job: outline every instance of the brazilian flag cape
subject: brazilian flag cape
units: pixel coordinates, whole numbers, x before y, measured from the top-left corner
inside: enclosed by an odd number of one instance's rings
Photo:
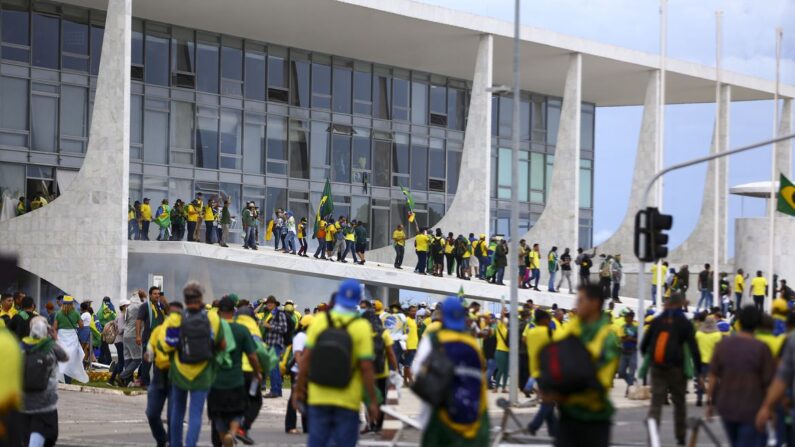
[[[777,209],[780,212],[791,216],[795,216],[795,185],[787,178],[782,173],[780,176],[778,196]]]

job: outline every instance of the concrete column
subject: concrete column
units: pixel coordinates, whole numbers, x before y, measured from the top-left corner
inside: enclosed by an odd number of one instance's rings
[[[542,252],[546,252],[550,247],[571,248],[574,253],[578,245],[579,219],[579,186],[582,78],[582,57],[580,53],[571,54],[567,71],[552,176],[543,213],[535,224],[523,237],[531,245],[535,243],[542,243]]]
[[[668,260],[677,265],[685,264],[698,266],[707,263],[712,264],[713,242],[713,227],[718,224],[720,229],[719,242],[719,259],[725,259],[726,253],[727,222],[725,213],[721,213],[717,223],[714,211],[714,201],[719,200],[718,207],[721,211],[726,209],[728,190],[727,186],[728,168],[728,158],[722,158],[709,163],[705,180],[703,197],[699,220],[695,228],[685,241],[670,253]],[[731,96],[731,85],[722,85],[721,90],[721,113],[718,124],[721,147],[716,147],[714,129],[710,153],[727,150],[729,146],[729,131]],[[713,185],[715,174],[719,171],[719,192],[716,197]]]
[[[474,233],[489,233],[491,170],[491,93],[488,89],[492,87],[493,45],[493,35],[481,35],[478,42],[461,164],[459,172],[458,188],[452,203],[439,223],[435,227],[440,228],[446,233],[451,231],[456,235]],[[391,245],[371,251],[367,255],[367,259],[378,262],[394,263],[394,251]],[[406,251],[404,259],[404,268],[413,268],[417,260],[413,247],[413,239],[406,241]]]
[[[131,0],[109,0],[108,5],[96,95],[86,155],[81,169],[67,190],[46,207],[0,223],[0,246],[4,251],[14,253],[19,257],[19,267],[41,277],[80,300],[87,298],[99,299],[106,295],[117,301],[127,293],[127,209],[129,170],[129,114],[131,34]]]
[[[644,190],[648,181],[655,172],[657,129],[656,122],[659,111],[659,102],[660,74],[659,70],[649,71],[646,88],[643,111],[630,196],[626,214],[617,231],[607,240],[598,246],[600,252],[612,254],[623,254],[625,262],[632,259],[635,218],[636,213],[642,206],[641,202]]]
[[[777,169],[788,178],[792,178],[791,172],[792,168],[792,139],[775,143],[777,165]],[[792,98],[783,98],[779,126],[779,135],[786,135],[792,132]]]

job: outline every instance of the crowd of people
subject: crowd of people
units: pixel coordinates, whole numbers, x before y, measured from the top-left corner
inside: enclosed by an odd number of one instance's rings
[[[439,303],[402,304],[363,299],[361,283],[345,279],[327,301],[301,313],[290,299],[281,304],[275,296],[250,302],[231,293],[217,299],[206,297],[202,285],[192,282],[183,287],[182,300],[168,300],[156,286],[119,301],[117,310],[107,298],[94,313],[91,301],[83,301],[78,313],[75,298],[63,295],[39,314],[32,298],[23,293],[4,294],[0,303],[0,350],[7,333],[17,339],[16,353],[3,350],[4,359],[21,361],[19,407],[3,416],[3,423],[20,427],[10,445],[53,445],[57,439],[57,380],[86,382],[84,366],[92,360],[111,363],[110,385],[147,388],[146,416],[157,446],[197,445],[204,408],[211,419],[212,445],[254,444],[249,433],[266,398],[282,397],[284,377],[290,377],[290,396],[285,412],[285,433],[308,433],[308,446],[354,445],[360,434],[380,431],[384,421],[379,409],[390,385],[410,387],[424,402],[420,418],[423,445],[488,445],[489,432],[487,392],[505,393],[513,386],[540,404],[526,431],[534,436],[544,425],[557,446],[608,445],[615,410],[609,394],[618,379],[626,384],[625,396],[648,384],[651,396],[648,416],[659,422],[665,404],[673,405],[676,443],[685,443],[688,384],[692,382],[698,406],[706,405],[705,415],[719,414],[732,446],[764,445],[769,422],[780,446],[792,439],[787,396],[795,379],[795,340],[788,336],[795,327],[793,300],[785,284],[777,290],[770,315],[751,304],[742,307],[700,306],[691,313],[682,290],[667,286],[659,311],[653,308],[642,318],[647,328],[640,340],[635,312],[612,299],[604,284],[581,281],[573,309],[540,306],[529,300],[515,310],[504,307],[495,314],[462,297],[450,297]],[[510,313],[516,311],[521,344],[513,348],[509,341]],[[508,357],[511,349],[519,349],[519,377],[510,377]],[[111,361],[110,344],[115,345],[117,360]]]

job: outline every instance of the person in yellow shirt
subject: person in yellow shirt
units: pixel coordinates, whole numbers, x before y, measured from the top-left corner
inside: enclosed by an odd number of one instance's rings
[[[396,254],[395,258],[394,267],[398,269],[402,269],[402,264],[405,251],[405,246],[406,234],[404,231],[402,224],[398,224],[392,235],[393,245]]]
[[[421,232],[415,237],[415,249],[418,260],[414,272],[422,275],[426,275],[428,250],[429,249],[430,239],[427,228],[422,228]]]
[[[203,217],[205,225],[205,242],[208,244],[213,244],[216,239],[215,223],[216,219],[215,202],[213,199],[209,199],[207,206],[203,207]]]
[[[0,317],[5,323],[6,327],[18,312],[14,305],[14,300],[12,295],[8,293],[3,293],[0,302]]]
[[[658,270],[658,263],[652,264],[651,269],[651,287],[652,305],[656,306],[657,292],[658,284],[664,285],[668,270],[668,262],[663,262]]]
[[[329,218],[326,225],[325,234],[326,256],[328,260],[333,262],[333,256],[334,248],[336,237],[336,233],[338,230],[337,224],[336,226],[333,218]]]
[[[346,439],[352,446],[357,442],[359,433],[359,409],[362,403],[363,390],[367,393],[369,420],[377,420],[379,412],[375,387],[374,368],[373,333],[370,322],[358,316],[358,308],[361,298],[362,286],[355,280],[347,279],[342,281],[337,292],[334,307],[323,315],[314,318],[309,328],[292,401],[294,406],[301,411],[308,411],[311,428],[307,444],[311,446],[327,445],[329,439]],[[351,343],[349,352],[351,364],[343,364],[339,355],[340,349],[332,349],[332,337],[339,338],[341,330],[346,331]],[[328,330],[334,329],[334,333],[324,334]],[[346,378],[348,384],[341,384]]]
[[[151,207],[149,203],[149,198],[144,198],[142,203],[140,207],[141,223],[141,240],[149,240],[149,229],[150,223],[152,219],[152,212]]]
[[[452,276],[454,270],[456,266],[455,261],[454,249],[455,247],[455,240],[453,232],[449,232],[448,237],[444,240],[444,244],[443,248],[445,260],[447,265],[447,272],[448,276]]]
[[[620,378],[624,379],[627,386],[625,392],[625,397],[628,396],[630,387],[634,386],[635,374],[637,367],[638,325],[634,318],[636,316],[632,310],[625,308],[620,317],[616,319],[614,325],[617,329],[616,334],[621,346],[621,356],[619,361],[618,374]]]
[[[193,200],[187,207],[187,241],[191,242],[196,240],[195,235],[199,218],[201,208],[197,201]]]
[[[314,236],[318,242],[318,246],[314,255],[314,258],[319,259],[326,259],[325,251],[326,245],[326,239],[325,241],[327,222],[322,219],[317,219],[317,230]]]
[[[714,316],[709,315],[700,326],[695,335],[696,343],[699,350],[701,361],[701,365],[696,365],[698,375],[703,379],[699,382],[703,383],[709,373],[709,366],[716,346],[723,338],[723,334],[717,329],[717,321]],[[703,395],[706,391],[704,386],[698,386],[698,380],[696,386],[697,401],[695,406],[702,406]]]
[[[410,383],[414,380],[411,374],[411,365],[415,356],[419,341],[419,336],[416,318],[417,308],[415,305],[410,305],[408,309],[405,328],[406,334],[406,350],[403,361],[404,365],[403,371],[406,382]]]
[[[528,354],[528,358],[530,381],[534,383],[540,375],[539,356],[540,351],[552,340],[553,331],[550,325],[550,321],[551,317],[549,313],[541,309],[535,309],[534,314],[535,326],[531,328],[529,324],[524,333]],[[556,437],[557,419],[554,412],[554,404],[550,402],[546,402],[542,401],[538,411],[528,426],[528,430],[533,436],[546,421],[547,429],[551,437]]]
[[[507,393],[507,385],[509,374],[508,365],[509,367],[509,344],[508,315],[507,310],[503,309],[501,317],[497,324],[496,331],[496,339],[497,343],[496,347],[495,358],[497,369],[495,373],[495,385],[494,392],[496,393],[501,386],[503,393]]]
[[[736,301],[735,309],[737,310],[741,309],[742,297],[745,291],[745,280],[747,279],[747,275],[744,273],[743,269],[738,269],[736,274],[734,278],[734,287],[733,289]]]
[[[753,298],[754,305],[758,308],[760,312],[763,311],[764,301],[767,291],[768,284],[766,278],[763,277],[762,271],[757,271],[755,277],[751,280],[750,293]]]

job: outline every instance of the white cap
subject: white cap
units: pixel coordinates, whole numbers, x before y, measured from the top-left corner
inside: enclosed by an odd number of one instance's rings
[[[130,299],[126,298],[121,298],[120,303],[119,302],[120,307],[125,306],[129,306],[131,303]]]

